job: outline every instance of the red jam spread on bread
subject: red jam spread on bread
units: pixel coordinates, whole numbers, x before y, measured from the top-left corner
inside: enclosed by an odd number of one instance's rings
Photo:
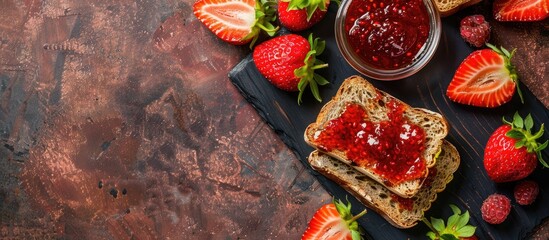
[[[413,210],[414,202],[415,201],[413,197],[411,198],[404,198],[392,193],[391,195],[391,199],[399,204],[399,209],[404,210],[412,211]]]
[[[422,128],[409,122],[403,114],[405,109],[403,105],[392,99],[387,105],[389,120],[377,122],[370,121],[364,108],[357,104],[349,103],[342,114],[338,117],[329,121],[323,130],[315,134],[315,141],[323,151],[338,150],[344,152],[347,158],[355,165],[371,169],[385,180],[385,184],[389,186],[398,184],[402,182],[421,178],[425,176],[426,164],[422,156],[425,146],[425,134]]]
[[[419,51],[425,43],[428,37],[430,29],[429,18],[427,9],[422,0],[352,0],[348,9],[345,21],[345,28],[350,46],[360,58],[374,67],[386,70],[398,69],[410,65]]]

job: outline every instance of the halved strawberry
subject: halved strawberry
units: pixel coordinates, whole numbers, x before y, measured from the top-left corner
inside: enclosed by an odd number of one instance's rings
[[[330,3],[330,0],[280,0],[279,3],[278,10],[279,20],[282,25],[291,31],[302,31],[307,29],[311,27],[322,20],[326,14],[328,7]]]
[[[301,240],[311,240],[324,239],[337,240],[341,239],[356,240],[362,239],[359,229],[358,223],[355,221],[368,212],[365,210],[358,214],[353,216],[351,212],[351,206],[349,202],[346,206],[341,200],[335,201],[334,199],[333,203],[327,204],[321,207],[314,215],[309,224],[307,229],[302,236]]]
[[[478,50],[472,53],[461,63],[447,89],[447,96],[453,101],[464,104],[482,107],[497,107],[511,100],[516,88],[522,101],[523,97],[518,85],[518,77],[510,61],[516,49],[510,52],[503,48],[499,49],[491,44],[486,45],[491,49],[486,49]]]
[[[493,6],[494,18],[499,21],[538,21],[543,20],[549,16],[549,0],[495,0]]]
[[[196,17],[221,39],[229,43],[237,45],[242,45],[251,42],[252,47],[259,35],[260,30],[264,30],[269,36],[273,36],[279,28],[273,26],[271,22],[275,20],[276,16],[276,8],[275,10],[276,1],[270,0],[197,0],[193,6],[193,11]]]

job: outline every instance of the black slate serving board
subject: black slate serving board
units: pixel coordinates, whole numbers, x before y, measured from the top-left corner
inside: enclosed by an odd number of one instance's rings
[[[484,147],[491,133],[500,125],[503,115],[509,120],[517,110],[523,116],[530,112],[533,116],[536,130],[543,123],[549,123],[549,112],[523,84],[522,87],[526,103],[521,104],[517,94],[512,101],[498,108],[490,109],[465,106],[451,102],[445,95],[446,89],[457,67],[466,56],[473,51],[459,36],[459,18],[455,16],[443,19],[443,31],[440,44],[434,57],[426,67],[411,77],[397,81],[380,81],[367,78],[372,84],[415,107],[421,107],[442,113],[447,119],[451,126],[447,140],[456,146],[461,156],[461,164],[445,191],[439,194],[426,216],[446,219],[452,213],[447,204],[454,204],[471,214],[470,224],[477,226],[476,235],[481,239],[523,239],[545,218],[549,216],[549,185],[545,184],[549,179],[549,169],[542,169],[541,164],[529,178],[540,183],[541,191],[537,200],[532,206],[520,206],[513,201],[513,188],[515,183],[496,184],[489,179],[483,167]],[[333,28],[336,10],[332,5],[325,19],[311,30],[315,35],[326,40],[327,46],[326,50],[319,58],[328,63],[330,68],[317,71],[332,83],[321,88],[324,103],[317,103],[309,93],[304,94],[304,102],[301,106],[297,105],[297,93],[284,92],[272,86],[257,70],[250,55],[233,68],[229,75],[230,79],[243,95],[312,173],[330,194],[339,200],[348,197],[353,204],[355,214],[365,208],[339,186],[311,169],[306,158],[313,149],[304,142],[303,135],[306,126],[314,121],[323,104],[333,96],[344,79],[358,73],[348,65],[342,57],[335,42]],[[358,221],[371,239],[427,239],[425,234],[429,229],[421,222],[413,228],[404,230],[395,228],[372,210]],[[483,221],[479,210],[484,198],[493,193],[501,193],[511,198],[513,207],[507,221],[498,225],[490,225]],[[543,152],[544,159],[549,160],[547,150]],[[307,36],[309,32],[303,32],[302,36]]]

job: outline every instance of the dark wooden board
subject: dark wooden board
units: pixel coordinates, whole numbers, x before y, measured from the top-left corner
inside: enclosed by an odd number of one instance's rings
[[[459,21],[458,17],[443,18],[443,34],[436,55],[424,69],[409,78],[390,82],[367,79],[374,85],[415,107],[421,107],[442,113],[452,125],[447,139],[456,146],[461,156],[461,164],[452,181],[444,192],[439,194],[431,209],[426,213],[427,217],[447,218],[452,212],[447,204],[454,204],[471,213],[471,223],[477,227],[476,235],[481,239],[523,239],[545,218],[549,216],[549,209],[546,205],[549,200],[549,185],[544,184],[549,181],[549,169],[542,169],[541,164],[530,177],[541,184],[541,194],[532,206],[521,206],[515,203],[512,196],[515,183],[496,184],[489,179],[483,167],[484,147],[491,133],[500,125],[503,115],[509,120],[516,111],[523,115],[531,113],[536,123],[536,129],[543,123],[549,123],[549,112],[524,85],[521,86],[525,97],[525,103],[521,104],[517,95],[508,103],[498,108],[490,109],[471,107],[451,102],[445,95],[446,88],[459,64],[473,50],[460,39],[458,28]],[[309,93],[304,94],[305,101],[301,106],[297,105],[297,93],[287,93],[273,87],[257,70],[250,55],[231,70],[229,78],[264,119],[293,151],[306,167],[315,175],[326,190],[338,199],[345,199],[348,195],[341,187],[312,170],[307,162],[306,158],[313,149],[304,142],[303,135],[306,126],[314,121],[323,103],[315,102]],[[320,90],[325,102],[333,96],[344,79],[358,73],[347,64],[340,54],[335,42],[333,28],[335,16],[335,9],[331,7],[328,15],[320,24],[310,31],[327,41],[327,49],[319,58],[329,63],[329,69],[318,72],[331,81],[330,85],[324,87]],[[403,230],[395,228],[371,210],[359,223],[373,239],[426,239],[425,234],[429,229],[421,222],[415,227]],[[492,193],[503,193],[512,199],[512,210],[507,220],[499,225],[489,225],[482,220],[479,209],[484,199]],[[356,213],[365,207],[349,196]],[[545,159],[549,160],[547,149],[543,154]],[[302,36],[307,36],[309,32],[304,32]]]

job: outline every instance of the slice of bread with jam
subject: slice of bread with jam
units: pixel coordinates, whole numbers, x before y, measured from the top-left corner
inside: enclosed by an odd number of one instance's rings
[[[326,154],[316,150],[311,153],[308,160],[313,169],[340,185],[361,202],[384,217],[390,223],[398,228],[409,228],[415,226],[423,217],[425,212],[431,207],[431,203],[436,200],[438,193],[444,190],[446,186],[453,178],[453,174],[457,170],[460,163],[460,157],[458,152],[454,146],[445,140],[442,145],[441,151],[437,158],[436,164],[431,170],[426,180],[414,197],[410,198],[404,198],[400,197],[359,171]]]
[[[359,171],[401,197],[410,198],[418,192],[429,171],[436,163],[435,155],[439,153],[444,139],[448,132],[448,124],[441,114],[425,109],[412,107],[392,96],[377,89],[366,80],[359,76],[353,76],[346,79],[342,84],[337,93],[321,110],[315,122],[309,125],[305,131],[304,136],[306,142],[315,148],[335,158]]]

